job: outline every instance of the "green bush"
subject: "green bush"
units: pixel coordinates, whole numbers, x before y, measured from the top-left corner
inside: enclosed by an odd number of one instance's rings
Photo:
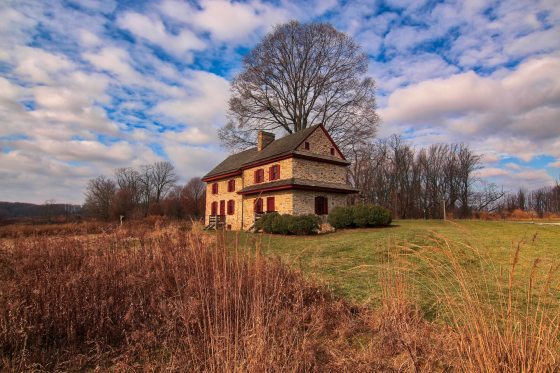
[[[380,206],[371,206],[368,221],[368,225],[373,226],[386,226],[391,224],[392,220],[391,214],[389,210]]]
[[[367,227],[370,220],[370,206],[362,205],[357,205],[355,206],[351,206],[353,226],[361,228]]]
[[[267,213],[262,216],[255,224],[255,230],[258,231],[263,230],[261,231],[270,232],[272,229],[272,222],[275,217],[280,215],[276,212],[271,212],[273,213]]]
[[[289,214],[267,213],[256,224],[256,229],[269,233],[288,235],[308,235],[316,233],[320,225],[320,218],[315,215],[306,215],[294,216]]]
[[[352,209],[347,207],[335,207],[328,216],[328,223],[336,229],[345,228],[351,226],[353,221],[352,213]]]
[[[266,233],[273,233],[286,235],[290,233],[291,219],[292,216],[287,214],[282,214],[284,215],[279,215],[273,218],[272,217],[271,231]]]
[[[290,233],[297,235],[308,235],[316,233],[320,226],[320,218],[315,215],[310,214],[306,215],[295,216],[291,217],[293,218],[290,226]]]
[[[337,229],[343,228],[360,227],[360,228],[367,227],[383,226],[390,225],[392,220],[389,210],[380,206],[364,205],[355,205],[357,206],[339,207],[335,208],[329,215],[328,220],[333,227]]]

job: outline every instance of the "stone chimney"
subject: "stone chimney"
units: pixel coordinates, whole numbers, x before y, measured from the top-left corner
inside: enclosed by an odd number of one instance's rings
[[[258,141],[257,147],[258,151],[262,150],[272,142],[275,140],[275,136],[273,133],[267,132],[260,130],[258,133],[257,143]]]

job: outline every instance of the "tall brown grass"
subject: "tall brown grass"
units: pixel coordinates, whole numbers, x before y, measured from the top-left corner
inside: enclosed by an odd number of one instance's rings
[[[399,325],[398,317],[388,323],[383,321],[384,315],[334,297],[326,290],[277,260],[263,257],[257,248],[251,252],[241,251],[240,246],[227,247],[222,237],[190,232],[166,226],[156,230],[116,230],[108,234],[51,237],[35,236],[0,241],[0,370],[15,371],[105,370],[120,371],[143,370],[196,371],[387,371],[414,371],[412,367],[447,367],[452,359],[444,352],[430,347],[441,337],[430,324],[415,318],[409,331],[400,332],[396,341],[393,329]],[[417,332],[413,326],[421,324],[424,330],[433,329],[433,338],[417,335],[416,347],[398,342]]]
[[[347,302],[280,261],[261,255],[258,241],[249,252],[236,243],[227,245],[223,235],[204,234],[195,223],[189,232],[184,226],[158,223],[154,225],[138,225],[93,235],[32,236],[0,240],[0,371],[78,371],[82,370],[141,371],[225,371],[274,372],[278,371],[405,372],[461,371],[468,372],[538,372],[557,371],[560,367],[558,357],[558,294],[554,277],[557,267],[550,267],[544,281],[537,281],[539,262],[535,264],[522,300],[518,296],[520,288],[515,273],[518,250],[505,282],[491,278],[484,284],[473,284],[465,267],[465,247],[459,250],[443,238],[438,238],[432,246],[402,248],[388,243],[390,262],[381,269],[382,303],[377,310]],[[421,276],[428,277],[440,305],[448,311],[448,324],[430,322],[423,317],[414,283]],[[429,268],[428,272],[415,270],[410,261],[412,257]],[[515,302],[524,302],[526,311],[519,315]],[[491,298],[497,293],[500,301]]]
[[[525,278],[519,278],[516,272],[521,251],[527,244],[520,242],[513,248],[510,268],[504,272],[492,267],[474,247],[449,241],[444,236],[435,236],[433,245],[422,246],[408,245],[405,251],[407,259],[400,268],[400,273],[408,273],[413,279],[424,277],[424,282],[436,296],[438,305],[443,309],[449,323],[456,333],[456,349],[459,357],[456,368],[464,372],[560,372],[560,293],[558,273],[559,265],[550,263],[545,266],[538,260],[534,261],[530,274]],[[473,262],[484,275],[474,277],[483,281],[472,280],[471,275]],[[411,256],[429,270],[417,271],[410,261]]]

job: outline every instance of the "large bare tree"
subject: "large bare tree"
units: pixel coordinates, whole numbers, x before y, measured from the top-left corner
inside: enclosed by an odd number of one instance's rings
[[[367,77],[368,57],[349,36],[324,23],[301,24],[297,20],[276,27],[245,57],[243,71],[232,81],[231,90],[232,94],[229,104],[228,124],[218,132],[223,143],[229,149],[240,149],[255,145],[257,131],[262,129],[280,133],[294,133],[321,122],[342,148],[361,140],[367,140],[374,136],[378,123],[378,117],[375,110],[375,84],[372,78]]]

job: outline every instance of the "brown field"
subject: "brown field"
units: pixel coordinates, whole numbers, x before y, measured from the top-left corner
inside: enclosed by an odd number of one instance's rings
[[[523,294],[517,294],[519,287],[505,285],[503,308],[485,300],[470,284],[460,260],[442,241],[424,247],[447,258],[447,271],[441,271],[440,262],[426,261],[436,274],[455,277],[454,297],[446,296],[446,287],[440,294],[440,301],[452,311],[448,322],[427,321],[416,303],[409,277],[402,268],[400,255],[417,250],[415,246],[387,247],[387,255],[394,258],[378,274],[380,301],[374,308],[338,295],[282,261],[261,253],[259,241],[251,248],[226,240],[222,234],[208,235],[195,224],[154,221],[119,226],[93,225],[87,228],[71,225],[22,231],[13,227],[1,230],[0,249],[0,371],[76,371],[89,370],[138,371],[331,371],[376,372],[465,371],[551,372],[560,369],[557,304],[541,303],[557,290],[549,288],[559,268],[551,269],[542,281],[529,273]],[[525,309],[516,310],[511,299],[526,296]],[[517,252],[513,254],[510,279],[515,273]]]

